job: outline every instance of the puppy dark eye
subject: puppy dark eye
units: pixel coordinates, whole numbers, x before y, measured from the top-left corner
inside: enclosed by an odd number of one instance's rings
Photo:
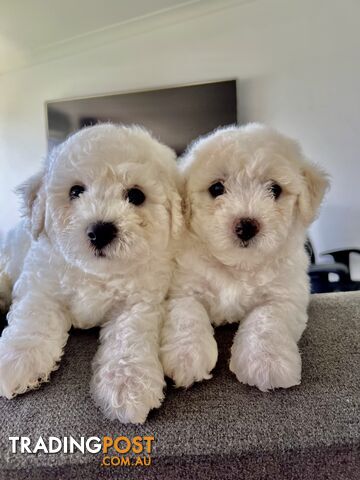
[[[225,193],[225,188],[222,182],[216,182],[210,186],[208,190],[210,194],[213,198],[215,198]]]
[[[135,206],[139,206],[144,203],[144,202],[146,198],[144,193],[138,188],[135,188],[135,187],[128,190],[126,196],[129,202],[135,205]]]
[[[79,197],[85,190],[85,187],[80,185],[75,185],[70,188],[69,195],[70,199],[72,200]]]
[[[272,182],[269,188],[270,193],[271,193],[275,200],[277,200],[281,194],[282,193],[282,189],[280,185],[279,186],[276,182]]]

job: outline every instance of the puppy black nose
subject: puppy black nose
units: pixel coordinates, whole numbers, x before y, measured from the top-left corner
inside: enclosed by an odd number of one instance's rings
[[[96,249],[100,250],[109,244],[116,238],[118,231],[117,227],[113,223],[109,222],[98,222],[88,227],[87,231],[87,235],[91,243]]]
[[[242,218],[235,226],[235,233],[239,239],[246,242],[256,236],[260,229],[260,226],[258,221],[254,219],[250,218]]]

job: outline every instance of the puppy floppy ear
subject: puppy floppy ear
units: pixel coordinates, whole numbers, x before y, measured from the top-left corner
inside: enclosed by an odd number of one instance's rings
[[[184,224],[184,220],[182,212],[182,200],[180,195],[177,189],[174,189],[170,196],[170,211],[171,231],[171,235],[173,239],[179,239],[181,235],[183,228]]]
[[[191,203],[189,195],[187,191],[186,181],[184,181],[182,188],[182,212],[184,219],[185,224],[188,228],[190,226],[191,214]]]
[[[37,239],[44,228],[45,216],[45,191],[44,184],[45,168],[31,177],[19,186],[16,190],[16,192],[22,200],[21,211],[22,215],[27,221],[28,227],[34,239]]]
[[[165,184],[167,185],[167,198],[166,207],[169,213],[170,219],[170,234],[172,239],[179,239],[183,230],[184,220],[182,210],[182,202],[181,195],[183,182],[175,160],[177,160],[175,151],[163,144],[158,144],[159,152],[158,158],[161,162],[160,171],[164,177]]]
[[[184,219],[183,212],[182,203],[183,181],[177,168],[171,170],[171,179],[168,178],[169,186],[170,191],[168,195],[169,201],[170,227],[171,235],[172,239],[176,240],[180,238],[183,231],[184,225]]]
[[[302,185],[298,200],[298,205],[301,221],[307,226],[311,224],[316,217],[319,208],[325,193],[329,186],[329,183],[327,174],[317,166],[307,162],[302,168]]]

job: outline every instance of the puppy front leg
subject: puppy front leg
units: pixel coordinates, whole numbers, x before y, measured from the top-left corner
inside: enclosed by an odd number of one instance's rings
[[[51,372],[55,369],[62,355],[68,336],[68,331],[70,327],[70,321],[66,313],[59,303],[39,292],[35,293],[28,292],[21,300],[15,301],[8,315],[8,326],[4,330],[0,339],[0,395],[9,399],[30,389],[36,388],[43,382],[47,381]]]
[[[212,378],[210,373],[216,364],[218,352],[213,329],[208,315],[203,305],[194,298],[190,297],[173,299],[168,302],[166,319],[162,330],[160,356],[164,369],[166,375],[174,380],[176,386],[188,387],[196,382]]]
[[[163,370],[159,358],[159,336],[163,313],[163,308],[159,305],[144,304],[135,304],[129,309],[103,326],[100,335],[100,345],[93,362],[93,376],[91,386],[93,397],[108,418],[117,419],[124,423],[143,423],[151,409],[160,407],[163,397],[163,389],[165,385]]]
[[[262,391],[266,391],[276,388],[288,388],[301,383],[301,357],[298,349],[297,342],[306,326],[307,318],[306,311],[286,302],[281,305],[267,305],[254,309],[241,324],[237,332],[233,343],[231,355],[230,370],[235,373],[239,381],[243,383],[256,386]]]

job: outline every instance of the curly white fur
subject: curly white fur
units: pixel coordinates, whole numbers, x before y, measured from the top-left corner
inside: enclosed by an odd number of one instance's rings
[[[100,346],[93,363],[92,394],[108,417],[124,422],[143,423],[150,409],[160,406],[163,397],[164,377],[159,357],[159,335],[163,314],[162,303],[167,292],[172,270],[172,243],[180,231],[182,222],[181,203],[177,188],[177,173],[174,153],[139,127],[122,127],[108,124],[85,129],[74,135],[52,153],[41,171],[20,188],[23,197],[25,221],[9,234],[1,255],[0,296],[3,308],[9,305],[13,285],[13,301],[8,316],[8,325],[0,340],[0,395],[9,398],[39,386],[57,366],[62,355],[70,327],[87,328],[101,325]],[[101,257],[97,255],[87,236],[88,225],[99,222],[114,222],[120,235],[103,250]],[[128,202],[125,193],[132,187],[140,188],[147,197],[140,207]],[[69,197],[69,189],[76,184],[84,185],[86,191],[73,201]]]
[[[217,349],[211,325],[241,321],[232,348],[230,367],[240,382],[256,386],[263,391],[280,387],[286,388],[301,383],[301,361],[297,343],[307,323],[307,307],[309,295],[307,272],[308,260],[304,248],[306,229],[315,216],[327,186],[326,176],[321,170],[307,161],[296,143],[265,126],[251,124],[244,127],[225,128],[197,141],[182,159],[186,208],[187,231],[177,258],[177,267],[170,293],[167,319],[162,332],[161,357],[165,372],[179,386],[187,387],[195,381],[210,378],[210,373],[217,361]],[[233,228],[243,218],[254,218],[260,226],[260,232],[248,242],[242,243]],[[220,181],[226,190],[214,199],[209,192],[209,186]],[[281,195],[276,200],[270,188],[274,181],[283,188]]]

